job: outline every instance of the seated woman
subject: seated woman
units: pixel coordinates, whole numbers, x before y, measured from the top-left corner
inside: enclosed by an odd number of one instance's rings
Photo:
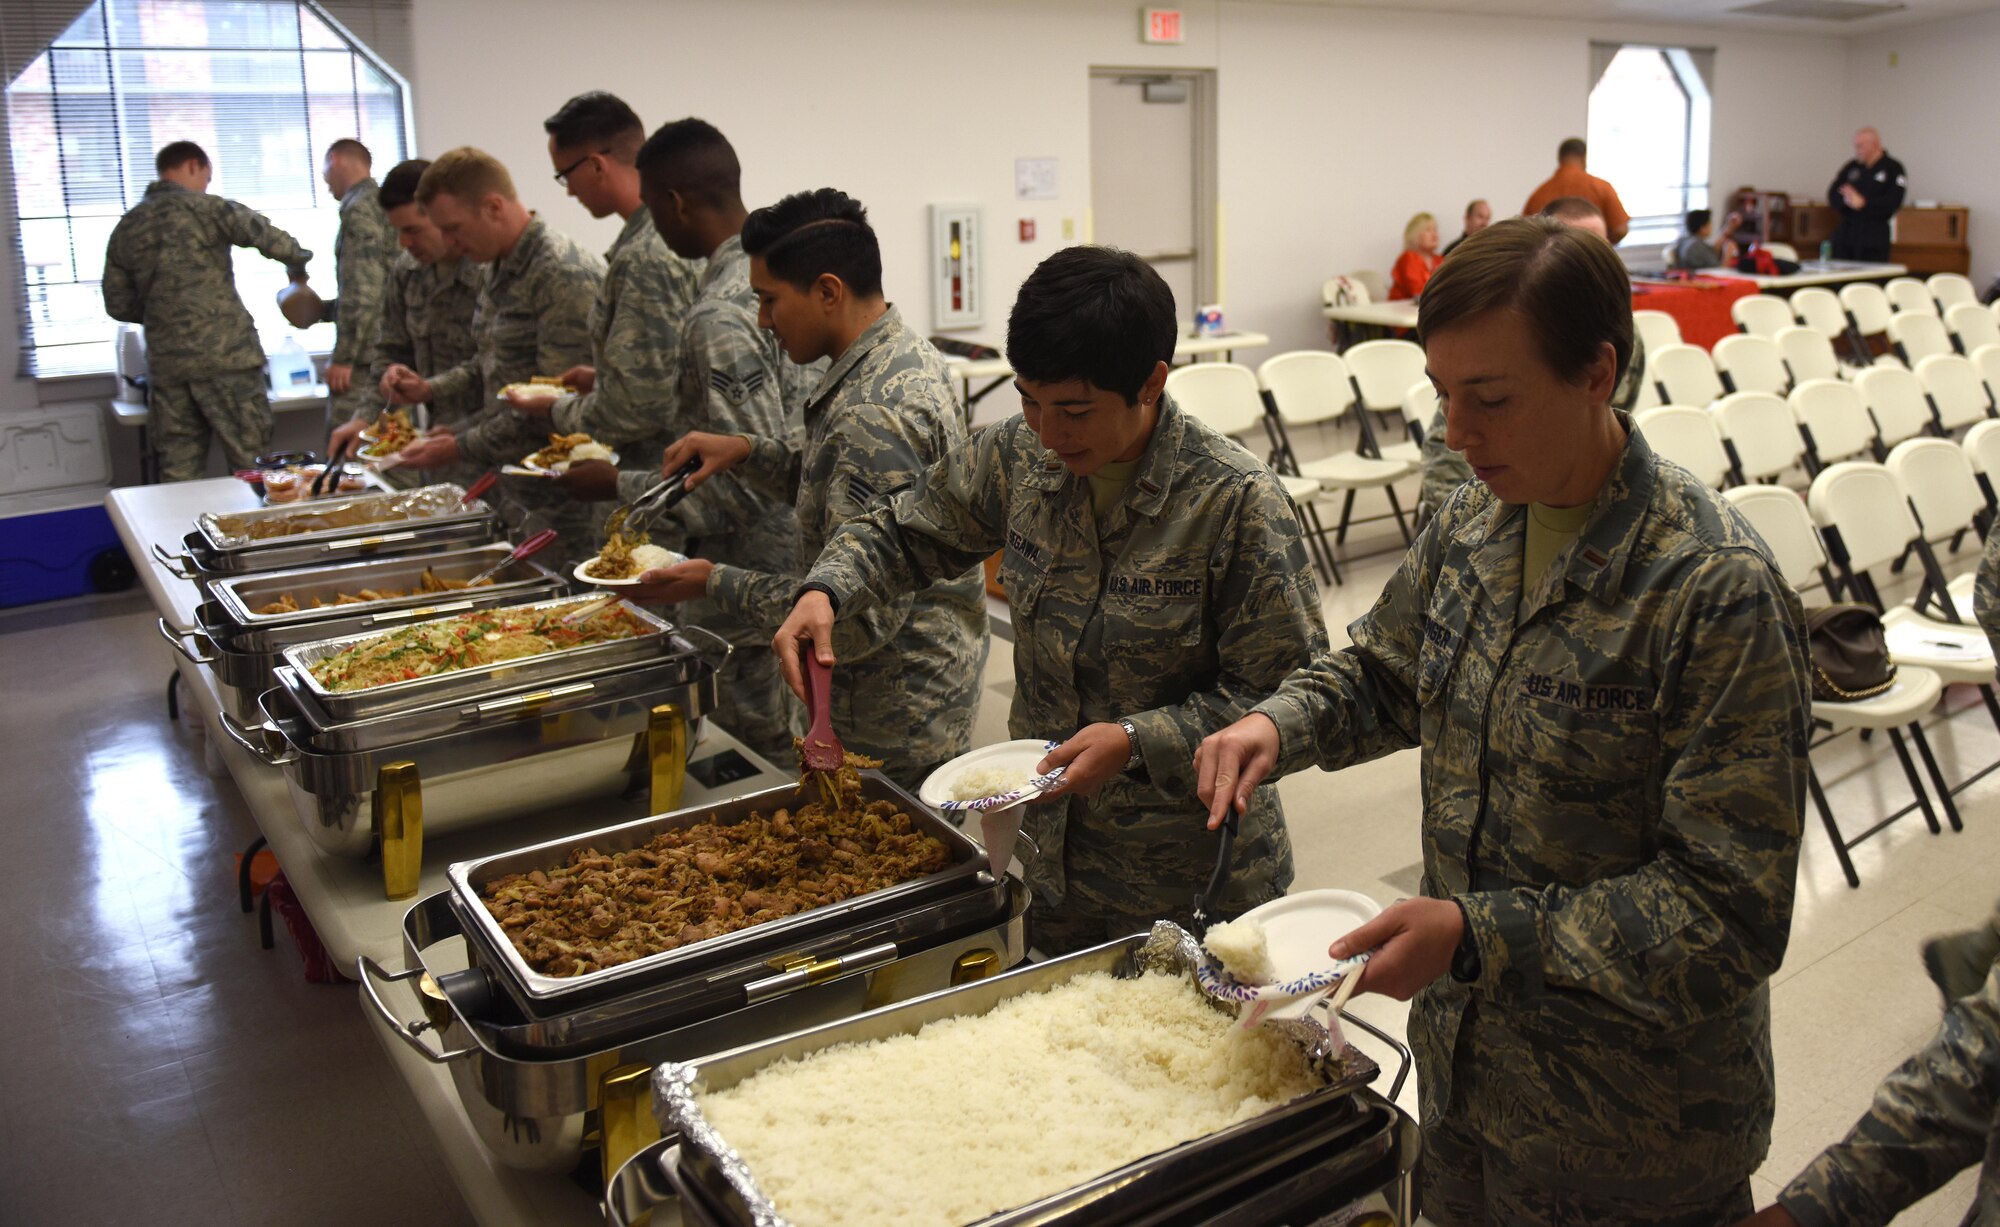
[[[1657,455],[1612,398],[1633,348],[1629,277],[1617,254],[1596,236],[1543,217],[1496,222],[1445,260],[1425,294],[1417,328],[1455,447],[1476,476],[1445,499],[1371,609],[1348,628],[1352,645],[1320,657],[1197,753],[1198,789],[1216,821],[1276,776],[1316,765],[1330,772],[1411,746],[1420,746],[1422,887],[1351,934],[1330,933],[1332,958],[1374,948],[1358,990],[1414,999],[1407,1028],[1421,1078],[1424,1214],[1444,1227],[1486,1223],[1720,1225],[1750,1213],[1750,1178],[1768,1150],[1774,1105],[1768,981],[1786,953],[1806,786],[1810,705],[1803,611],[1757,535],[1727,501]]]
[[[1154,919],[1183,916],[1215,865],[1217,840],[1203,832],[1192,759],[1199,740],[1246,713],[1299,665],[1329,646],[1296,513],[1267,466],[1181,408],[1163,391],[1179,325],[1171,291],[1148,264],[1121,250],[1077,245],[1050,256],[1023,283],[1008,322],[1007,349],[1023,411],[976,433],[912,486],[839,527],[807,576],[798,603],[773,642],[788,677],[799,688],[802,649],[833,665],[834,623],[968,569],[998,551],[1015,641],[1010,737],[1066,738],[1038,768],[1067,767],[1060,786],[1032,808],[1026,825],[1039,851],[1027,860],[1029,942],[1051,956],[1147,930]],[[1246,795],[1228,885],[1214,911],[1225,918],[1283,894],[1293,877],[1293,856],[1275,786]]]
[[[1734,241],[1726,237],[1719,243],[1712,242],[1712,212],[1705,209],[1695,209],[1685,215],[1685,233],[1674,245],[1674,263],[1678,269],[1695,270],[1733,264],[1735,259]],[[1725,221],[1723,231],[1726,236],[1734,233],[1739,221],[1738,215],[1731,213]]]
[[[1422,211],[1411,218],[1404,231],[1404,250],[1393,266],[1390,299],[1411,299],[1420,296],[1430,276],[1442,259],[1439,250],[1440,238],[1435,216]]]

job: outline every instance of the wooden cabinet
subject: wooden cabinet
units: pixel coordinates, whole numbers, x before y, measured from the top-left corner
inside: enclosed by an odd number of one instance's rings
[[[1968,227],[1970,211],[1962,206],[1928,208],[1906,207],[1898,211],[1892,223],[1891,262],[1906,265],[1914,275],[1927,275],[1938,272],[1969,273]],[[1792,241],[1805,259],[1816,258],[1818,245],[1831,239],[1840,216],[1829,205],[1807,202],[1793,205],[1791,212]]]

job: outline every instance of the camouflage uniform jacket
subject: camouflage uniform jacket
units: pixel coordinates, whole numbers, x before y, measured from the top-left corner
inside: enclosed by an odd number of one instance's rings
[[[1876,1227],[1931,1193],[1974,1162],[1982,1162],[1976,1200],[1962,1220],[1962,1227],[2000,1226],[2000,965],[1995,966],[1979,993],[1952,1003],[1930,1044],[1892,1072],[1878,1090],[1873,1103],[1842,1141],[1822,1152],[1776,1199],[1805,1227]]]
[[[102,286],[107,313],[115,320],[144,324],[150,379],[164,384],[190,383],[224,372],[255,370],[265,365],[266,355],[251,318],[235,289],[232,247],[253,247],[299,276],[313,254],[262,215],[235,201],[189,190],[163,180],[150,184],[141,202],[121,219],[108,241]]]
[[[845,524],[807,577],[829,586],[843,619],[860,615],[872,602],[956,576],[1004,547],[1001,575],[1012,613],[1016,686],[1008,726],[1016,738],[1065,738],[1092,722],[1129,718],[1137,732],[1143,765],[1111,779],[1094,796],[1029,807],[1027,827],[1041,849],[1028,871],[1038,897],[1059,905],[1075,885],[1097,894],[1093,905],[1136,913],[1186,909],[1215,854],[1196,795],[1193,756],[1200,739],[1244,714],[1303,662],[1326,650],[1327,638],[1296,515],[1277,480],[1259,460],[1163,398],[1157,424],[1126,492],[1101,521],[1094,513],[1088,480],[1070,474],[1019,415],[984,428],[913,489]],[[1275,787],[1259,788],[1242,822],[1229,898],[1248,904],[1282,894],[1292,877],[1290,848]],[[1112,851],[1088,858],[1065,857],[1065,842],[1081,829],[1093,839],[1108,831]],[[1147,872],[1147,862],[1190,872],[1189,878]]]
[[[371,359],[381,320],[389,271],[399,253],[396,235],[378,201],[378,189],[375,179],[365,178],[340,198],[340,223],[335,242],[337,289],[336,341],[329,362],[361,367]]]
[[[383,300],[382,317],[366,386],[370,398],[362,403],[364,415],[372,420],[381,409],[375,393],[390,364],[402,364],[423,375],[435,375],[475,360],[478,349],[472,323],[486,270],[469,260],[452,258],[425,265],[403,251],[390,268]],[[433,424],[454,426],[482,407],[465,392],[473,389],[468,383],[455,400],[435,394],[430,404]]]
[[[590,317],[595,385],[591,392],[558,400],[552,412],[553,429],[566,433],[584,432],[621,452],[621,463],[657,464],[674,417],[682,361],[684,317],[694,298],[702,263],[682,260],[669,249],[652,224],[650,212],[641,207],[627,221],[607,255],[608,271]]]
[[[2000,654],[2000,532],[1990,534],[1975,579],[1974,602],[1975,619],[1991,641],[1996,654]]]
[[[796,447],[799,419],[786,396],[789,366],[774,337],[757,326],[757,307],[739,237],[732,237],[710,255],[684,326],[685,350],[671,435],[697,431],[784,439]],[[738,473],[712,479],[654,522],[649,531],[659,543],[711,561],[775,575],[795,575],[798,568],[798,521],[791,499],[752,489]],[[742,646],[768,648],[771,632],[760,622],[711,599],[686,602],[682,616]],[[628,501],[661,479],[657,467],[644,471],[624,470],[620,476],[620,496]]]
[[[1482,966],[1471,984],[1444,976],[1418,992],[1409,1021],[1427,1119],[1453,1111],[1511,1147],[1516,1161],[1573,1190],[1698,1200],[1746,1179],[1766,1152],[1774,1103],[1767,981],[1786,951],[1806,786],[1809,697],[1802,609],[1754,533],[1734,509],[1679,468],[1660,460],[1621,414],[1629,441],[1589,520],[1529,592],[1522,592],[1523,507],[1501,503],[1482,483],[1463,485],[1420,536],[1370,612],[1350,626],[1353,646],[1312,663],[1259,708],[1281,731],[1279,770],[1337,769],[1415,744],[1422,747],[1424,895],[1461,901]],[[1503,1071],[1504,1104],[1453,1101],[1452,1056],[1474,1019],[1480,1059]]]
[[[949,373],[939,352],[905,326],[893,305],[839,356],[805,410],[807,436],[803,455],[783,439],[757,439],[744,472],[747,485],[796,501],[799,526],[796,548],[799,572],[810,566],[840,524],[921,481],[931,465],[965,449],[967,436]],[[904,780],[969,749],[986,649],[987,621],[981,572],[977,566],[917,592],[878,601],[860,615],[841,622],[834,646],[840,661],[833,698],[833,724],[851,750],[884,760],[891,774]],[[798,578],[718,565],[709,583],[709,598],[747,622],[774,634],[797,601]]]

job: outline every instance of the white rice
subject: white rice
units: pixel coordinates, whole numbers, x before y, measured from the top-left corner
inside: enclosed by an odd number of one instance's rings
[[[952,783],[948,791],[948,799],[959,801],[977,800],[1017,790],[1026,786],[1031,776],[1015,768],[992,766],[974,768],[961,773]]]
[[[1239,982],[1252,985],[1272,984],[1278,982],[1279,974],[1271,958],[1266,934],[1261,923],[1256,920],[1245,918],[1212,926],[1207,931],[1203,941],[1204,948]]]
[[[983,1015],[940,1020],[911,1035],[829,1048],[804,1059],[777,1063],[730,1089],[701,1097],[707,1118],[748,1163],[763,1191],[797,1227],[939,1227],[967,1223],[1086,1181],[1113,1168],[1241,1121],[1310,1090],[1315,1083],[1296,1044],[1266,1029],[1245,1030],[1206,1003],[1183,976],[1155,972],[1132,981],[1092,972],[1042,993],[1012,998]]]
[[[612,450],[600,443],[592,441],[577,445],[571,451],[568,458],[571,463],[589,460],[610,460]]]
[[[680,556],[662,547],[651,544],[645,544],[632,548],[631,556],[641,575],[650,570],[664,568],[674,565],[680,560]]]

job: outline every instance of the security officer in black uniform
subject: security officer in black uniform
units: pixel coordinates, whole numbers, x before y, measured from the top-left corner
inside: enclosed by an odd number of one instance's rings
[[[1854,136],[1855,157],[1843,166],[1829,186],[1828,200],[1841,217],[1832,237],[1832,254],[1835,259],[1882,263],[1890,261],[1890,220],[1903,203],[1908,181],[1903,165],[1884,151],[1879,134],[1871,127],[1863,127]]]

